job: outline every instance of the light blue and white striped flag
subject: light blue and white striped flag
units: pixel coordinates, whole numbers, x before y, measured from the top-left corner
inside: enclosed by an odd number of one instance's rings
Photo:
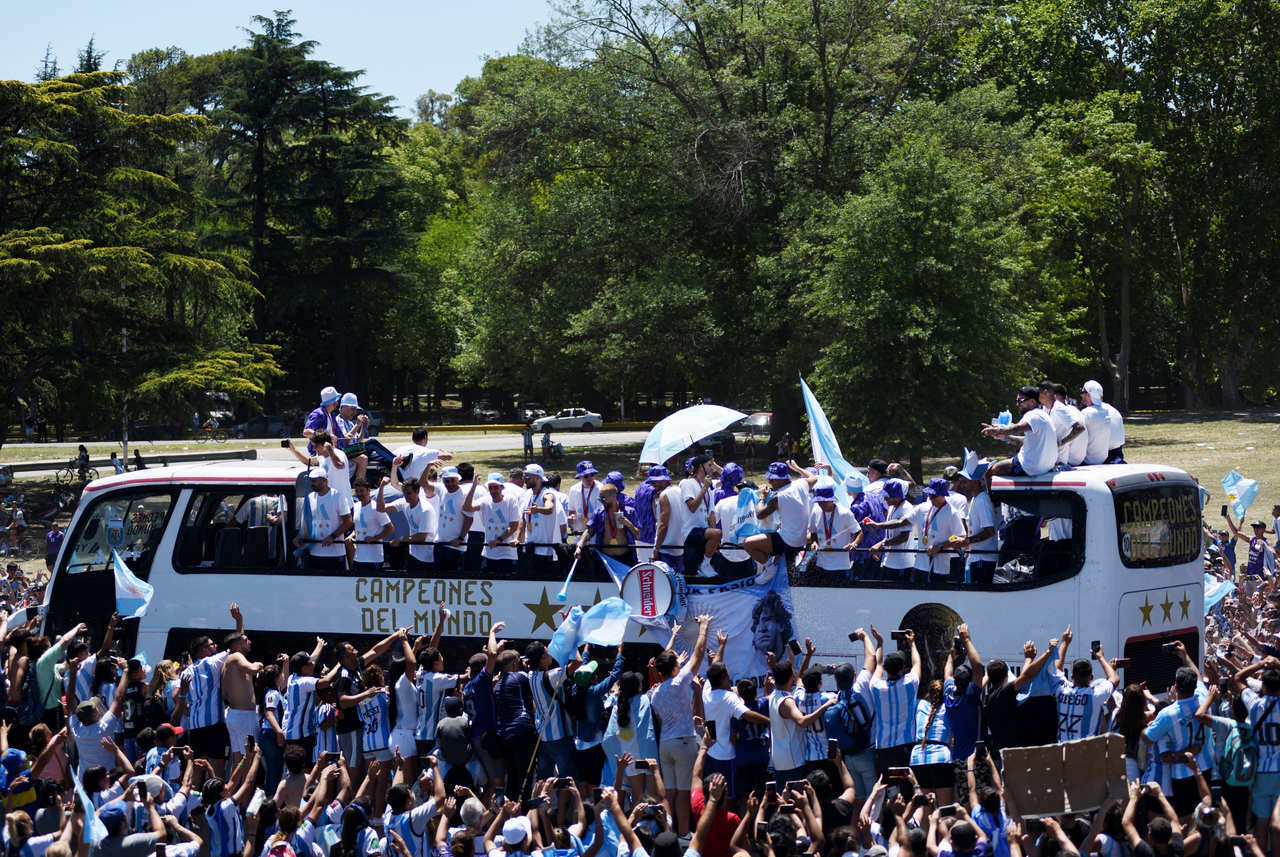
[[[1237,518],[1243,518],[1258,493],[1259,485],[1256,480],[1244,477],[1235,470],[1232,470],[1221,480],[1227,500]]]
[[[154,593],[154,586],[137,578],[128,567],[118,552],[113,550],[116,603],[116,611],[123,619],[144,617]]]

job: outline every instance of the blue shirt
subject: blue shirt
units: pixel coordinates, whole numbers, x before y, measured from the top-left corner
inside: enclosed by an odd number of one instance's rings
[[[472,721],[474,735],[479,736],[497,730],[496,706],[492,686],[492,674],[483,668],[477,675],[464,685],[464,700]]]
[[[864,492],[857,495],[855,500],[851,503],[850,510],[859,526],[862,533],[862,538],[859,544],[865,546],[850,552],[854,561],[872,560],[869,547],[877,543],[881,538],[880,532],[862,523],[863,519],[869,517],[872,521],[881,522],[886,521],[887,511],[882,494],[878,493],[869,495]]]
[[[206,815],[208,823],[210,857],[234,857],[242,852],[244,845],[244,839],[239,807],[229,798],[225,798],[209,809]]]
[[[957,759],[966,759],[973,753],[978,736],[981,711],[981,690],[971,681],[963,693],[958,693],[954,681],[950,679],[944,687],[944,698],[946,709],[946,717],[952,733],[953,745],[953,757]]]
[[[505,740],[520,739],[536,731],[532,714],[533,708],[532,691],[527,673],[513,672],[501,673],[494,687],[495,710],[498,735]]]
[[[1002,811],[998,816],[994,817],[979,806],[971,815],[972,819],[981,829],[988,839],[989,847],[993,857],[1012,857],[1005,828],[1006,822]]]
[[[734,739],[735,761],[736,766],[759,765],[768,765],[770,758],[769,730],[767,725],[752,723],[739,718],[733,718],[730,722],[730,729]],[[757,698],[754,703],[745,703],[749,709],[766,717],[768,716],[768,705],[766,699]]]
[[[630,518],[641,532],[640,540],[651,544],[656,534],[656,522],[653,508],[655,497],[654,486],[646,481],[637,486],[633,502],[633,511],[634,517]]]
[[[622,657],[615,657],[610,673],[602,680],[579,691],[573,689],[574,693],[581,692],[585,694],[583,706],[583,717],[576,721],[576,732],[575,747],[580,750],[585,750],[600,744],[603,738],[604,724],[603,700],[604,696],[622,672],[624,661]]]

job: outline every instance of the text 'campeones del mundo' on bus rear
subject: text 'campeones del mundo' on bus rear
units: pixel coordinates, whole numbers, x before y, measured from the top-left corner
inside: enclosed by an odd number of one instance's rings
[[[766,568],[756,577],[732,582],[681,580],[654,566],[609,571],[595,555],[584,556],[562,603],[557,600],[572,551],[560,551],[557,564],[538,568],[522,563],[513,577],[496,580],[471,562],[467,570],[437,574],[391,571],[378,575],[305,570],[292,548],[299,502],[307,488],[302,467],[283,463],[235,462],[152,469],[100,479],[87,486],[59,556],[46,598],[45,633],[61,633],[83,620],[98,638],[114,606],[113,551],[156,590],[147,615],[118,631],[125,652],[144,651],[151,660],[178,654],[195,634],[230,631],[229,602],[240,603],[250,635],[262,650],[309,649],[318,633],[329,640],[381,637],[403,626],[420,635],[434,632],[440,602],[451,610],[444,629],[446,645],[473,647],[495,622],[506,621],[505,639],[549,639],[571,604],[589,605],[620,593],[640,611],[636,575],[651,619],[630,623],[628,641],[664,646],[663,622],[711,612],[713,629],[729,632],[726,662],[735,676],[764,674],[766,651],[781,653],[790,639],[813,638],[819,663],[862,659],[861,643],[849,642],[850,631],[874,624],[887,640],[892,629],[913,628],[929,664],[939,665],[959,624],[966,621],[983,658],[999,657],[1020,666],[1024,640],[1042,648],[1070,624],[1075,636],[1071,656],[1087,657],[1092,641],[1099,641],[1107,656],[1132,659],[1121,671],[1125,681],[1169,681],[1176,663],[1164,643],[1180,639],[1197,660],[1202,652],[1203,594],[1201,511],[1197,485],[1181,470],[1145,465],[1096,465],[1033,478],[993,479],[992,498],[1001,517],[997,572],[991,585],[857,580],[804,567],[788,576]],[[287,511],[273,524],[245,512],[266,499]],[[407,533],[402,516],[392,515],[399,536]],[[687,622],[681,636],[691,634],[697,623]]]

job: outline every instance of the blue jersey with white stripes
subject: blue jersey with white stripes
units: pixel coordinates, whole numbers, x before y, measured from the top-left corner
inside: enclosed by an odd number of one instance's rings
[[[244,845],[244,837],[239,808],[231,798],[225,798],[206,811],[209,836],[210,857],[234,857],[242,852]]]
[[[436,809],[434,799],[430,799],[403,813],[393,814],[389,808],[385,810],[383,818],[384,828],[388,834],[392,831],[398,833],[408,847],[411,857],[423,857],[429,853],[426,837],[428,829],[427,822],[434,816]]]
[[[906,672],[896,680],[890,680],[882,676],[872,682],[870,688],[875,717],[875,746],[881,750],[913,743],[915,735],[915,705],[918,686],[918,681],[911,672]]]
[[[285,697],[285,713],[282,727],[285,733],[286,740],[297,740],[309,737],[316,733],[316,686],[319,680],[313,676],[289,675],[287,683]]]
[[[185,669],[182,674],[182,678],[189,679],[187,694],[188,712],[187,716],[188,728],[195,729],[210,726],[222,722],[224,715],[224,708],[221,696],[221,677],[223,666],[230,653],[226,651],[221,651],[200,660]]]
[[[336,728],[338,720],[338,710],[336,705],[332,703],[323,703],[316,710],[315,722],[316,726],[315,733],[317,738],[316,749],[317,753],[329,753],[336,757],[339,752]],[[330,722],[325,725],[326,720]]]
[[[387,694],[379,693],[357,704],[357,712],[361,725],[363,751],[368,752],[386,749],[389,743],[390,728],[389,715],[389,702]]]
[[[919,700],[916,707],[915,722],[916,744],[912,749],[910,760],[911,765],[943,763],[951,761],[951,748],[952,736],[950,724],[946,717],[941,704],[936,707],[927,700]]]
[[[415,739],[425,741],[435,740],[436,726],[442,710],[442,701],[448,691],[456,687],[460,677],[455,674],[438,673],[422,669],[416,673],[417,713]]]
[[[534,704],[535,722],[543,741],[548,742],[570,737],[573,733],[562,704],[563,691],[557,692],[565,680],[565,671],[562,666],[547,671],[535,670],[528,673]]]

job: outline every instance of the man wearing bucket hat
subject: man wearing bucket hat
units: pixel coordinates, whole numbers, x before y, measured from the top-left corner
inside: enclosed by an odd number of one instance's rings
[[[715,576],[709,561],[719,547],[720,532],[710,527],[713,516],[713,493],[712,482],[715,472],[720,470],[709,455],[701,454],[690,457],[685,465],[688,476],[680,482],[681,499],[689,514],[685,521],[683,536],[677,532],[677,541],[684,544],[683,571],[686,576],[696,573],[702,576]]]
[[[632,499],[633,519],[641,533],[638,539],[641,545],[637,550],[640,561],[646,561],[652,557],[652,548],[642,546],[653,543],[657,525],[656,508],[657,494],[654,489],[654,485],[649,479],[651,465],[643,463],[639,466],[641,479]]]
[[[835,494],[835,484],[829,477],[818,480],[813,493],[815,503],[808,522],[807,544],[808,549],[816,552],[815,566],[823,572],[839,573],[847,579],[850,571],[850,551],[853,547],[854,533],[858,531],[856,520],[849,509],[837,504]]]
[[[869,494],[863,479],[857,474],[851,474],[846,480],[845,485],[850,498],[850,511],[855,523],[854,550],[852,554],[851,575],[855,580],[872,580],[880,578],[880,562],[872,553],[871,548],[879,539],[878,535],[864,520],[880,522],[885,520],[887,509],[883,497],[883,487],[874,494]]]
[[[995,508],[987,491],[984,476],[990,464],[986,459],[979,460],[976,453],[967,453],[964,467],[957,473],[956,491],[968,497],[967,519],[967,535],[960,544],[967,552],[964,583],[992,584],[998,554],[997,523]]]
[[[528,463],[523,470],[526,492],[517,538],[520,543],[526,545],[525,556],[535,572],[550,572],[556,569],[554,545],[559,542],[557,523],[557,504],[555,494],[545,483],[545,474],[542,467],[536,463]]]
[[[570,532],[577,535],[584,532],[592,517],[601,508],[600,489],[595,479],[598,471],[590,460],[584,460],[577,463],[575,477],[578,481],[568,491],[569,501],[568,523]]]
[[[935,478],[922,490],[926,500],[902,516],[872,526],[877,529],[892,530],[909,527],[916,527],[919,533],[920,546],[929,560],[928,567],[931,576],[944,576],[949,573],[949,564],[944,553],[957,551],[956,544],[962,542],[965,536],[964,526],[959,517],[947,501],[949,486],[946,479]]]
[[[778,531],[768,533],[770,556],[783,557],[787,568],[791,566],[795,558],[804,547],[811,506],[811,491],[819,476],[802,470],[794,461],[773,461],[765,473],[770,488],[757,510],[758,518],[766,518],[777,511],[779,520]]]
[[[367,439],[368,425],[368,415],[359,413],[360,408],[356,394],[352,391],[342,395],[336,421],[339,432],[338,445],[348,457],[353,470],[353,479],[364,477],[368,459],[363,450],[363,442]]]
[[[741,579],[756,575],[756,562],[766,562],[769,557],[769,537],[760,530],[756,514],[755,491],[739,492],[744,475],[743,469],[736,462],[728,462],[722,470],[719,497],[714,508],[717,529],[722,535],[717,555],[713,559],[713,566],[719,576],[729,579]]]
[[[605,478],[604,483],[615,485],[619,504],[629,519],[635,521],[635,503],[634,498],[626,494],[626,485],[625,478],[621,471],[614,470],[609,472]]]
[[[335,417],[342,397],[334,386],[327,386],[322,389],[320,395],[321,405],[310,412],[304,424],[302,435],[309,439],[318,431],[326,429],[332,437],[337,437],[341,434]],[[309,442],[307,451],[314,453],[314,448]]]
[[[485,546],[483,551],[484,569],[496,576],[509,576],[514,573],[518,554],[516,546],[516,534],[520,521],[522,509],[515,496],[504,496],[505,479],[500,473],[492,472],[485,478],[476,475],[464,503],[463,510],[467,514],[479,516],[484,525]],[[484,496],[476,497],[476,488],[483,482],[488,492]]]
[[[653,486],[654,500],[655,534],[653,540],[654,545],[653,552],[659,560],[666,563],[674,569],[680,569],[682,562],[682,545],[675,544],[675,535],[682,525],[683,516],[689,514],[680,499],[680,492],[678,486],[673,485],[668,469],[661,465],[655,465],[650,468],[648,482]]]

